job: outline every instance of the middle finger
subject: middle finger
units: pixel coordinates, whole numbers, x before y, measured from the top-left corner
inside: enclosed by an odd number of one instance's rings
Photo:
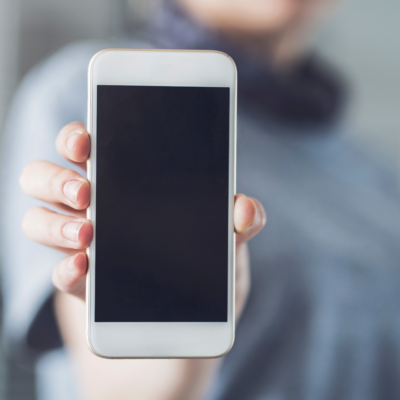
[[[85,209],[89,205],[90,199],[90,187],[88,181],[75,171],[63,168],[55,164],[45,161],[36,161],[28,164],[24,169],[20,178],[20,185],[23,191],[30,196],[52,203],[58,202],[79,210]]]

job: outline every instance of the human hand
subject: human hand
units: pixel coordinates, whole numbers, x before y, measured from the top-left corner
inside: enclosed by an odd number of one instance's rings
[[[89,245],[93,236],[93,229],[91,223],[86,217],[86,210],[90,201],[90,186],[87,180],[75,171],[67,169],[46,161],[35,161],[28,164],[24,169],[20,178],[20,185],[24,192],[30,196],[37,198],[57,207],[66,214],[62,214],[51,211],[43,207],[36,207],[29,210],[26,214],[23,221],[23,230],[30,239],[68,254],[53,271],[53,283],[58,290],[76,296],[84,301],[86,288],[86,277],[88,262],[85,250]],[[236,317],[240,315],[246,300],[250,285],[249,272],[249,265],[246,242],[260,231],[266,222],[265,212],[261,204],[255,199],[240,194],[235,196],[234,223],[236,234],[237,253],[236,272]],[[68,125],[62,129],[57,138],[56,143],[57,150],[64,158],[85,170],[90,151],[90,137],[82,123],[75,122]]]

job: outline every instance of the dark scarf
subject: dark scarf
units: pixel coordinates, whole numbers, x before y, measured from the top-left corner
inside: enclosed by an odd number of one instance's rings
[[[329,125],[336,121],[340,115],[343,108],[344,98],[344,86],[338,76],[315,56],[311,55],[306,56],[288,71],[278,70],[253,53],[248,52],[225,39],[221,35],[206,28],[186,13],[172,1],[166,1],[150,24],[146,32],[159,48],[175,49],[199,49],[218,50],[228,53],[235,61],[238,71],[238,101],[240,106],[244,100],[266,113],[268,117],[282,124],[302,128]]]

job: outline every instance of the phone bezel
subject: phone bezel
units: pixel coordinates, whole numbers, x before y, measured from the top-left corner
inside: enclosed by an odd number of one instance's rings
[[[188,86],[230,87],[229,199],[228,268],[228,321],[220,323],[139,323],[126,322],[120,323],[94,323],[95,291],[95,252],[96,236],[87,250],[89,262],[86,297],[87,306],[86,321],[86,336],[88,345],[92,352],[98,356],[106,358],[206,358],[223,356],[233,346],[235,330],[235,238],[233,222],[233,214],[234,196],[236,192],[236,132],[237,74],[236,67],[232,59],[225,53],[214,51],[168,50],[106,49],[94,55],[89,65],[88,76],[88,110],[87,127],[91,137],[91,151],[87,172],[92,192],[90,206],[87,211],[87,216],[92,222],[95,232],[96,218],[96,145],[97,85]]]

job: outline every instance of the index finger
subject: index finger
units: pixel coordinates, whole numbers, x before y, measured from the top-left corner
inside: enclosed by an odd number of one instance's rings
[[[58,151],[63,157],[77,165],[86,171],[86,162],[89,156],[90,150],[90,136],[86,130],[84,124],[81,122],[74,122],[65,126],[60,132],[56,140],[56,147]]]

